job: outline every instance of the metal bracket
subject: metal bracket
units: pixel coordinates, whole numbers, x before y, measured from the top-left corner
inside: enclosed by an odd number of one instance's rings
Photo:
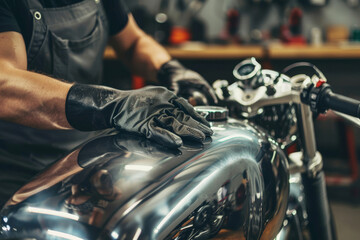
[[[290,162],[289,166],[289,170],[291,174],[296,173],[302,173],[307,172],[308,176],[314,178],[317,174],[317,173],[321,171],[323,167],[322,155],[317,151],[314,157],[305,161],[304,160],[303,152],[295,152],[290,154],[289,156]],[[307,162],[307,166],[304,166],[304,162]]]

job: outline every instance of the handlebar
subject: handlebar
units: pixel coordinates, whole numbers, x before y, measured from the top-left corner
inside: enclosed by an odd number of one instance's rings
[[[324,104],[326,106],[330,109],[359,118],[360,118],[360,101],[341,95],[333,93],[330,88],[325,90],[324,96],[320,103]]]
[[[301,95],[301,101],[306,104],[310,105],[311,111],[318,113],[323,113],[329,109],[355,117],[360,118],[360,101],[338,94],[333,93],[330,87],[330,85],[325,83],[320,86],[313,86],[307,89],[307,93]]]

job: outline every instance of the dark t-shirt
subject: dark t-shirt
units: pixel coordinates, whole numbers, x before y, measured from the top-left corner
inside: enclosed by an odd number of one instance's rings
[[[23,35],[25,43],[27,47],[30,41],[32,33],[32,16],[28,9],[28,4],[27,0],[0,0],[0,32],[15,31],[20,33]],[[127,23],[128,19],[127,14],[128,14],[128,10],[122,0],[101,0],[104,7],[109,24],[110,35],[114,35],[119,32],[124,28]],[[46,8],[62,7],[73,4],[83,1],[84,0],[37,0],[42,3],[43,7]]]

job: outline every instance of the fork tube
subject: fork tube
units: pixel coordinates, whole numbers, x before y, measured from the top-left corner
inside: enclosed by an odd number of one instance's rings
[[[310,108],[306,105],[300,103],[298,114],[298,120],[300,137],[303,149],[303,161],[306,168],[306,172],[302,174],[302,179],[304,187],[306,201],[306,205],[309,223],[309,228],[312,240],[332,240],[336,238],[332,236],[330,210],[326,192],[325,177],[322,167],[322,161],[321,156],[317,151],[312,115]],[[318,163],[315,168],[314,166],[314,162]]]
[[[300,110],[301,120],[299,125],[301,126],[300,131],[300,135],[303,147],[304,161],[305,165],[306,164],[312,160],[316,155],[317,150],[316,146],[316,142],[315,138],[313,121],[312,117],[312,113],[310,109],[307,105],[301,104],[300,105]]]

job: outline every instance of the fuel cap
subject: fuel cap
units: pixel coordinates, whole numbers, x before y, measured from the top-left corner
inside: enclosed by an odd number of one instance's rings
[[[209,121],[222,121],[227,119],[228,117],[228,109],[223,107],[213,106],[196,106],[195,109],[197,112]]]

